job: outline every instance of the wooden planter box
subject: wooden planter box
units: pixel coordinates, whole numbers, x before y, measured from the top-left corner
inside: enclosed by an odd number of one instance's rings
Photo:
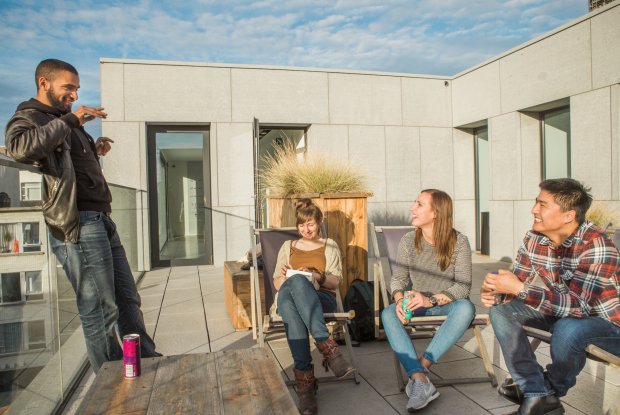
[[[224,264],[224,291],[226,308],[231,319],[232,324],[235,329],[246,329],[252,326],[251,317],[250,270],[241,270],[241,265],[235,261],[226,261]],[[264,287],[262,271],[259,271],[259,279],[261,302],[264,305]]]
[[[338,194],[312,194],[286,198],[276,197],[267,197],[267,227],[296,227],[296,222],[294,202],[299,198],[309,198],[320,207],[324,215],[324,220],[327,236],[335,241],[339,245],[342,256],[344,283],[340,288],[341,295],[343,299],[352,281],[357,278],[368,281],[368,263],[367,204],[367,198],[372,194],[368,193],[342,193]]]

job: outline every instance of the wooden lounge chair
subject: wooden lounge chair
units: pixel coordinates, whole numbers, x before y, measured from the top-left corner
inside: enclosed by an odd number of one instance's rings
[[[405,234],[413,230],[413,226],[376,226],[371,222],[370,233],[374,254],[375,334],[378,339],[385,338],[385,333],[380,327],[380,296],[385,306],[391,303],[391,295],[389,291],[389,281],[387,277],[391,278],[392,267],[396,260],[399,242]],[[487,377],[443,379],[433,380],[435,385],[445,385],[490,382],[493,387],[497,386],[497,380],[485,345],[480,330],[480,326],[487,326],[490,322],[488,314],[477,314],[471,324],[470,329],[473,329]],[[446,316],[433,316],[431,317],[413,317],[407,326],[410,331],[411,339],[431,338],[445,320]],[[385,255],[389,261],[386,274],[381,260],[382,254],[380,249],[378,235],[382,233],[386,248]],[[399,388],[403,391],[405,384],[397,357],[394,355],[396,374]]]
[[[250,232],[253,264],[251,268],[252,318],[253,335],[260,346],[264,347],[267,338],[271,334],[284,332],[284,325],[280,316],[271,316],[269,312],[274,300],[276,290],[273,283],[273,278],[279,250],[286,240],[299,239],[297,228],[276,228],[256,229],[251,225]],[[326,322],[337,321],[342,325],[347,351],[353,367],[357,368],[347,324],[355,315],[354,311],[344,312],[339,291],[336,289],[337,311],[333,313],[323,313]],[[261,304],[260,291],[255,287],[259,287],[259,274],[257,266],[257,241],[260,242],[263,266],[264,304]],[[354,380],[357,385],[359,383],[357,371],[343,379],[338,379],[333,376],[329,377],[318,377],[320,382],[339,380]]]

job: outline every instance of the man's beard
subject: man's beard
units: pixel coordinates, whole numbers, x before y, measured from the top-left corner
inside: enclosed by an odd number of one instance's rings
[[[53,107],[61,111],[61,112],[66,113],[70,111],[71,109],[71,104],[67,105],[60,99],[56,96],[54,92],[55,92],[53,88],[51,88],[47,91],[46,96],[48,100],[48,101],[51,105]]]

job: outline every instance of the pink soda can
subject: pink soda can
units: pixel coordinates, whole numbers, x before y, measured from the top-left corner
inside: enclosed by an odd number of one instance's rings
[[[124,374],[124,378],[134,378],[140,376],[141,372],[141,361],[140,338],[139,334],[131,334],[123,336],[123,352]]]

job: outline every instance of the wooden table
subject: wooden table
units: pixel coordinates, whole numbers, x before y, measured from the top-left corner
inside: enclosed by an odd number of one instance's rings
[[[297,410],[274,359],[269,352],[261,348],[252,348],[211,353],[170,356],[142,359],[142,376],[128,380],[123,377],[123,365],[121,361],[108,362],[104,364],[87,393],[78,412],[80,414],[242,414],[298,414]]]

